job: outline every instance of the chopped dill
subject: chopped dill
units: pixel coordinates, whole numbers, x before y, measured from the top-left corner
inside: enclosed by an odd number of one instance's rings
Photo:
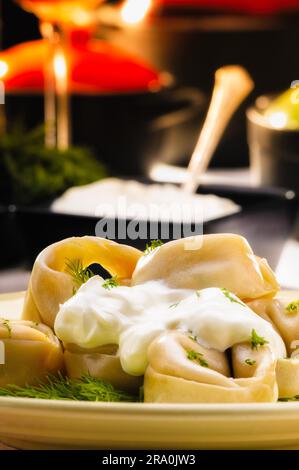
[[[293,313],[297,314],[299,311],[299,300],[294,300],[296,301],[291,302],[287,305],[285,309],[287,313]]]
[[[278,401],[282,402],[295,401],[299,401],[299,395],[295,395],[294,397],[283,397],[278,399]]]
[[[139,389],[139,400],[140,402],[144,402],[144,386],[142,385]]]
[[[12,329],[9,323],[9,320],[5,319],[1,320],[3,326],[7,329],[9,337],[10,339],[12,335]]]
[[[188,336],[190,340],[191,339],[193,341],[197,343],[198,341],[198,337],[194,335],[193,335],[191,331],[189,331],[190,335]]]
[[[251,333],[250,344],[251,342],[251,348],[254,349],[258,349],[259,346],[264,346],[264,345],[269,343],[266,339],[258,335],[257,332],[253,329]]]
[[[4,397],[19,397],[54,400],[73,400],[84,401],[107,402],[131,402],[138,401],[138,397],[135,397],[125,392],[117,390],[110,384],[98,379],[93,378],[88,375],[83,376],[78,380],[66,378],[61,374],[57,377],[51,375],[47,377],[47,381],[36,386],[29,386],[22,387],[14,385],[8,385],[7,388],[0,388],[0,396]]]
[[[245,305],[244,303],[239,300],[235,297],[233,295],[227,288],[221,288],[222,293],[226,296],[225,297],[229,299],[232,303],[236,303],[244,307]]]
[[[202,353],[199,353],[193,350],[188,350],[187,353],[187,357],[189,360],[198,362],[202,367],[209,367],[208,363],[204,358]]]
[[[248,358],[244,361],[247,365],[253,366],[256,365],[256,360],[255,360]]]
[[[149,244],[146,244],[146,248],[144,252],[145,255],[147,255],[154,251],[157,248],[163,245],[163,242],[160,240],[151,240],[153,241]]]
[[[117,276],[113,276],[113,277],[107,279],[102,285],[102,287],[108,290],[112,289],[113,288],[118,287],[120,285],[117,279]]]
[[[176,302],[178,303],[175,303],[169,306],[169,308],[176,308],[180,303],[181,302]]]
[[[73,293],[75,294],[81,285],[85,284],[88,280],[94,276],[94,274],[90,268],[88,267],[84,268],[81,260],[79,259],[72,260],[68,259],[66,259],[65,266],[65,272],[71,276],[73,280],[75,285],[74,286]]]

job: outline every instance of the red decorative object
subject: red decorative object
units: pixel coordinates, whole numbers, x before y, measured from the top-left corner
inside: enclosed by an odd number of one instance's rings
[[[157,0],[158,3],[169,6],[188,7],[188,6],[193,7],[212,10],[216,9],[225,11],[228,10],[237,12],[265,14],[266,13],[274,13],[285,12],[289,10],[299,10],[299,0]]]
[[[92,40],[87,33],[78,31],[72,34],[71,44],[69,48],[69,57],[71,74],[70,81],[70,92],[86,94],[156,90],[162,86],[162,79],[156,71],[139,60],[116,47],[98,40]],[[5,82],[6,91],[21,92],[25,91],[40,92],[44,89],[44,66],[48,45],[43,39],[20,44],[0,53],[0,66],[2,60],[7,66],[7,71],[1,79]]]

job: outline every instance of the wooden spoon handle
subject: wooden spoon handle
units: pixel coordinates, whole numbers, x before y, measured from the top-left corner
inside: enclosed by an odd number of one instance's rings
[[[206,170],[222,135],[230,119],[235,111],[253,88],[254,84],[250,76],[244,68],[236,65],[237,66],[227,66],[219,68],[215,74],[215,83],[211,101],[207,116],[192,156],[188,167],[187,180],[183,186],[184,190],[191,193],[196,192],[199,182],[200,177]]]

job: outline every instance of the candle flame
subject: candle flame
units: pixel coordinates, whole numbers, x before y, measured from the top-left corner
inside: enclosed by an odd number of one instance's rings
[[[268,116],[268,121],[271,125],[273,127],[277,129],[281,129],[285,127],[287,123],[287,117],[286,113],[282,112],[274,112]]]
[[[54,58],[54,66],[55,76],[57,80],[64,80],[66,76],[67,72],[67,67],[65,58],[63,53],[61,52],[57,52]]]
[[[121,11],[121,16],[124,22],[131,25],[136,24],[144,20],[152,4],[152,0],[126,0],[124,5]]]
[[[7,74],[8,70],[8,65],[4,60],[0,60],[0,79],[5,78],[3,77]]]

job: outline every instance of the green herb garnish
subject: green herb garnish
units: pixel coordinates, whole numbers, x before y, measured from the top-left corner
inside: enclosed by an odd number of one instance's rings
[[[176,302],[178,303],[175,303],[169,306],[169,308],[176,308],[180,303],[181,302]]]
[[[9,336],[10,339],[12,335],[12,329],[9,323],[9,320],[3,319],[5,320],[1,320],[3,326],[7,329]]]
[[[193,350],[188,350],[187,353],[187,357],[189,360],[198,362],[202,367],[209,367],[208,363],[204,358],[202,353],[199,353]]]
[[[278,401],[282,402],[295,401],[299,401],[299,395],[295,395],[294,397],[283,397],[278,399]]]
[[[160,240],[151,240],[153,241],[149,244],[146,244],[146,248],[144,252],[145,255],[147,255],[154,251],[157,248],[163,245],[163,242]]]
[[[0,396],[13,397],[20,397],[55,400],[71,400],[86,401],[109,402],[131,402],[138,401],[138,397],[132,396],[125,392],[117,390],[110,384],[98,379],[93,378],[87,375],[82,376],[80,380],[70,379],[65,377],[60,374],[58,377],[52,376],[47,377],[47,382],[41,384],[36,386],[29,386],[21,387],[14,385],[10,385],[6,388],[0,388]]]
[[[87,149],[80,147],[70,147],[64,151],[56,148],[45,147],[45,138],[44,125],[31,130],[25,129],[23,125],[14,120],[14,124],[5,134],[1,135],[0,144],[0,203],[19,203],[25,205],[36,203],[47,200],[61,194],[70,187],[84,185],[102,179],[107,176],[106,170],[93,153]]]
[[[232,303],[236,303],[244,307],[245,305],[245,304],[233,296],[233,295],[228,289],[224,288],[221,289],[222,293],[226,296],[224,297],[228,298]]]
[[[266,339],[258,335],[256,331],[253,329],[251,333],[250,344],[251,342],[251,348],[254,349],[258,349],[259,346],[265,346],[263,345],[270,343]]]
[[[189,338],[190,339],[195,342],[198,343],[198,339],[197,336],[190,335]]]
[[[108,290],[109,290],[113,288],[118,287],[120,285],[117,279],[117,276],[113,276],[113,277],[107,279],[102,285],[102,287]]]
[[[76,293],[76,292],[81,285],[85,284],[88,280],[94,276],[94,274],[90,268],[88,267],[84,268],[81,260],[79,259],[72,260],[68,259],[66,259],[65,266],[65,272],[70,275],[73,279],[75,285],[74,288],[74,292],[72,293]]]
[[[285,309],[288,313],[298,313],[299,311],[299,300],[296,300],[292,302],[287,305]]]
[[[201,294],[200,295],[200,291],[197,290],[195,293],[195,295],[198,297],[196,298],[200,298]]]
[[[139,389],[139,400],[140,402],[144,402],[144,386],[142,385]]]
[[[247,365],[253,366],[256,365],[256,360],[255,360],[248,358],[244,361]]]

